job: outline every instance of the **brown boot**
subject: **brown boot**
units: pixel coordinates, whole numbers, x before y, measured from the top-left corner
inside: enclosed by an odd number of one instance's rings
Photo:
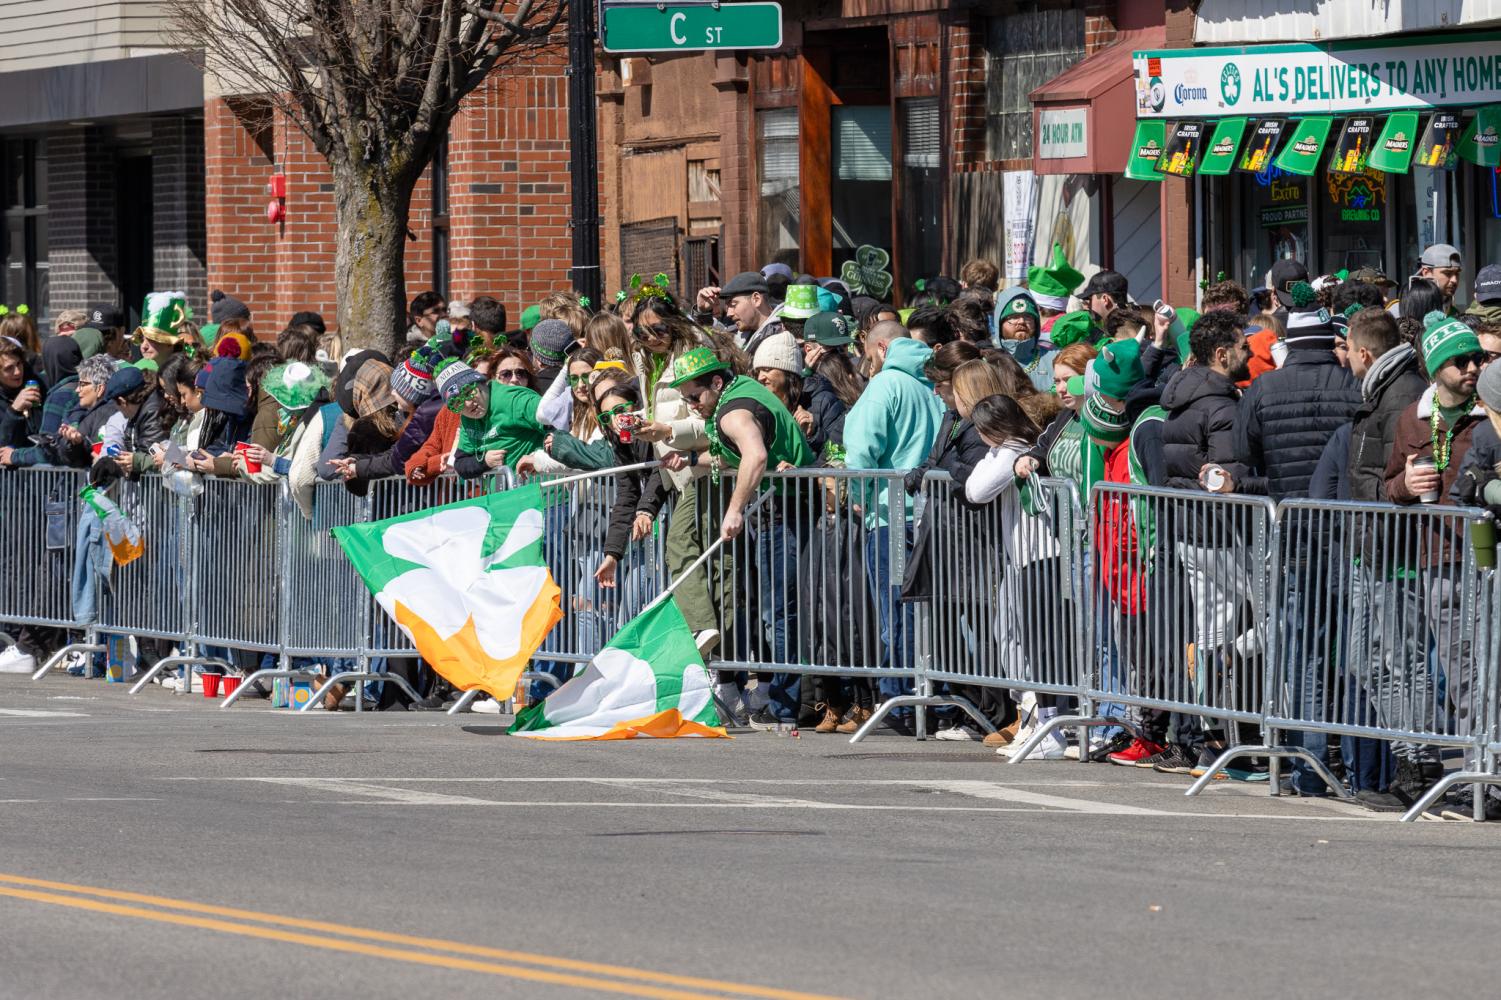
[[[334,712],[339,710],[342,702],[347,692],[345,685],[341,683],[335,683],[324,697],[323,706],[326,711]]]
[[[814,729],[816,733],[828,734],[836,732],[839,725],[841,716],[838,712],[826,703],[820,703],[814,707],[822,710],[823,716]]]
[[[1006,746],[1013,742],[1019,727],[1019,717],[1005,727],[993,733],[986,735],[982,742],[985,747],[997,747]]]
[[[844,721],[838,724],[834,731],[843,734],[854,734],[873,714],[871,709],[862,708],[857,706],[851,708]]]

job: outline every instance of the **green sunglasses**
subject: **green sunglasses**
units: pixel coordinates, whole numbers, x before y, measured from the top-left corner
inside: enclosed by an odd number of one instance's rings
[[[456,390],[452,396],[445,401],[445,406],[450,412],[457,413],[461,412],[465,405],[478,394],[484,383],[474,383]]]
[[[632,404],[626,403],[622,403],[606,411],[601,412],[597,417],[599,423],[603,426],[609,426],[614,418],[623,415],[632,411]]]

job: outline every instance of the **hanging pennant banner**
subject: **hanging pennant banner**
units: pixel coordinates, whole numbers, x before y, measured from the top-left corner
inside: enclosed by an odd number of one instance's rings
[[[1221,176],[1228,175],[1235,165],[1236,156],[1248,121],[1246,117],[1231,117],[1217,122],[1207,145],[1199,169],[1200,175],[1211,176]]]
[[[1501,106],[1495,105],[1479,109],[1457,145],[1459,155],[1483,167],[1501,167]]]
[[[1397,112],[1388,117],[1368,158],[1368,165],[1373,169],[1389,173],[1407,173],[1415,150],[1418,131],[1419,114],[1415,112]]]
[[[1185,177],[1193,176],[1204,145],[1205,123],[1197,121],[1174,122],[1172,132],[1167,138],[1163,153],[1154,168],[1162,173]]]
[[[1441,112],[1431,116],[1422,141],[1419,145],[1415,161],[1418,166],[1453,170],[1459,165],[1458,146],[1463,130],[1460,117],[1457,113]]]
[[[1255,124],[1237,167],[1240,171],[1252,173],[1261,173],[1271,162],[1286,123],[1283,118],[1259,119]]]
[[[1156,171],[1155,167],[1162,155],[1165,145],[1166,122],[1161,121],[1138,120],[1136,129],[1126,167],[1125,177],[1138,180],[1161,181],[1161,174]]]
[[[1326,145],[1327,138],[1332,125],[1332,118],[1316,116],[1299,120],[1275,161],[1277,167],[1289,172],[1309,176],[1315,173]]]
[[[1365,172],[1375,136],[1377,119],[1368,116],[1347,118],[1343,123],[1335,150],[1328,167],[1330,173],[1361,174]]]

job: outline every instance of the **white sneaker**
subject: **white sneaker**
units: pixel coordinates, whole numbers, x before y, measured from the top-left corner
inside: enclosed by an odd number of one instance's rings
[[[949,741],[973,741],[981,739],[980,735],[976,729],[964,723],[957,723],[939,729],[934,735],[934,739]]]
[[[475,713],[500,715],[500,703],[489,697],[484,697],[477,700],[470,705],[470,711]]]
[[[709,654],[718,643],[720,636],[719,630],[710,628],[695,633],[695,644],[701,657],[707,659]]]
[[[23,652],[19,646],[13,645],[0,652],[0,673],[27,674],[33,673],[37,670],[34,657]]]
[[[1065,741],[1057,730],[1049,733],[1024,759],[1029,761],[1034,760],[1058,760],[1065,759],[1067,747]],[[997,754],[1010,758],[1010,753],[1003,754],[1002,751],[1019,750],[1022,745],[1020,741],[1007,747],[998,748]]]

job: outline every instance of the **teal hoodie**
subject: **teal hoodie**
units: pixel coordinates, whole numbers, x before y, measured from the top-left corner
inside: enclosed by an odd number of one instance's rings
[[[909,470],[922,464],[928,456],[943,419],[945,407],[922,370],[932,355],[932,349],[913,338],[901,338],[891,342],[881,370],[873,377],[846,416],[844,431],[847,467],[851,469]],[[885,522],[885,514],[882,508],[878,514],[879,522]]]

